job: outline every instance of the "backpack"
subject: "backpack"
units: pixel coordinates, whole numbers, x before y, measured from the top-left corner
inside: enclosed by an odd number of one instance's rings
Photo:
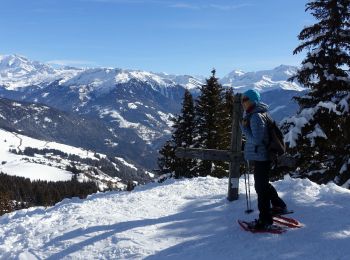
[[[286,146],[284,142],[284,137],[282,132],[279,128],[274,120],[265,112],[264,113],[260,113],[265,120],[267,124],[269,141],[265,145],[269,154],[270,159],[273,161],[277,160],[278,157],[282,155],[286,152]]]

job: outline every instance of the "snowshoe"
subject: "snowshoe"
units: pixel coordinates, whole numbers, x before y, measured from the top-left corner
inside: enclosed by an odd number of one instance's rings
[[[291,228],[300,228],[304,226],[302,223],[297,220],[296,219],[283,216],[281,216],[275,215],[277,216],[273,216],[273,220],[275,224],[282,225]]]
[[[254,233],[264,233],[281,234],[285,232],[286,232],[287,229],[283,227],[273,224],[263,224],[257,220],[250,222],[245,221],[241,220],[238,220],[239,225],[246,231],[248,231]]]

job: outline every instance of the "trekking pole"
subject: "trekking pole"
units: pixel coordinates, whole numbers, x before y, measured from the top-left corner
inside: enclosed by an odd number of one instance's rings
[[[249,178],[250,172],[249,161],[247,161],[247,170],[245,172],[245,179],[246,197],[247,211],[246,209],[245,213],[249,214],[253,212],[253,210],[251,206],[251,202],[250,189],[250,176]],[[246,173],[248,176],[248,178],[246,178]]]

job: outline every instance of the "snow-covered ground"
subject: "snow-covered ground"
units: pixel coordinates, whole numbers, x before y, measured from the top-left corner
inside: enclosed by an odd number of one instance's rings
[[[25,147],[33,147],[41,149],[47,148],[50,149],[56,149],[65,152],[78,155],[85,158],[89,154],[80,149],[57,143],[51,143],[35,139],[0,129],[0,161],[1,159],[0,171],[7,174],[29,178],[33,180],[60,181],[69,180],[72,178],[72,174],[64,169],[63,163],[60,168],[59,165],[54,165],[50,162],[45,162],[46,160],[42,156],[38,156],[41,163],[28,162],[31,158],[27,156],[19,155],[9,152],[9,149],[24,150]],[[94,156],[92,152],[90,156]],[[47,164],[51,163],[51,165]]]
[[[94,160],[98,160],[94,155],[96,153],[84,149],[63,144],[54,142],[49,142],[36,139],[15,133],[0,129],[0,171],[9,175],[25,177],[34,180],[57,181],[64,181],[72,179],[72,173],[66,170],[66,166],[71,166],[72,161],[60,157],[54,156],[49,157],[37,154],[32,157],[16,154],[8,151],[11,150],[23,151],[27,147],[42,149],[54,149],[65,153],[79,156],[81,158],[89,158]],[[82,165],[78,168],[83,171],[78,176],[78,181],[87,181],[94,180],[102,191],[108,188],[107,183],[113,183],[116,188],[124,188],[125,186],[118,177],[112,177],[102,172],[91,174],[87,169],[92,167],[88,165]],[[127,162],[122,158],[117,159],[123,164],[130,168],[136,169],[136,167]],[[105,158],[106,155],[98,153],[100,158]]]
[[[10,162],[3,166],[0,166],[0,171],[9,175],[16,176],[24,177],[33,180],[56,181],[68,181],[72,179],[72,173],[59,168],[40,164],[36,163],[26,162],[21,161],[21,159],[14,159],[10,161]]]
[[[256,217],[257,211],[250,215],[244,214],[245,202],[244,189],[240,190],[240,200],[233,202],[226,201],[227,180],[208,177],[182,180],[169,180],[162,184],[151,184],[138,188],[131,192],[111,192],[92,195],[85,200],[76,199],[66,200],[50,208],[33,208],[4,215],[0,219],[0,259],[318,259],[349,259],[350,249],[350,221],[348,215],[350,208],[350,191],[332,184],[318,185],[307,180],[286,178],[274,183],[281,196],[296,213],[292,215],[306,225],[300,229],[293,229],[282,235],[266,234],[254,234],[243,231],[237,223],[237,219],[252,219]],[[256,194],[252,193],[253,205],[256,205]],[[242,179],[239,187],[245,187]]]

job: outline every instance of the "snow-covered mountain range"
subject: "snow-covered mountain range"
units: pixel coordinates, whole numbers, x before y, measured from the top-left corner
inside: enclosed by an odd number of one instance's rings
[[[175,75],[164,73],[155,73],[137,70],[133,70],[109,68],[88,68],[84,69],[71,67],[54,68],[47,64],[29,60],[26,57],[18,55],[0,55],[0,86],[4,86],[9,90],[14,90],[33,85],[41,85],[58,80],[61,85],[77,86],[90,85],[90,91],[105,93],[103,92],[109,92],[114,85],[126,83],[135,80],[148,84],[156,89],[165,88],[170,88],[179,85],[193,91],[205,82],[205,76],[199,76],[195,77],[188,75]],[[250,88],[254,88],[261,92],[270,91],[276,89],[280,89],[300,91],[305,89],[295,82],[286,82],[288,78],[295,74],[297,67],[285,65],[281,65],[271,70],[267,70],[252,72],[245,72],[241,70],[234,70],[219,80],[223,85],[231,87],[237,92],[242,92]]]
[[[257,90],[262,93],[278,89],[296,91],[301,91],[306,90],[295,82],[290,82],[286,80],[294,75],[297,71],[297,67],[285,65],[281,65],[271,70],[267,70],[252,72],[244,72],[240,70],[235,70],[230,73],[226,76],[221,79],[221,83],[225,86],[231,87],[237,92],[243,92],[249,89],[253,88]]]
[[[108,145],[100,144],[98,152],[109,154],[116,154],[147,168],[151,169],[156,167],[157,149],[163,145],[171,131],[171,117],[180,111],[184,90],[189,89],[194,95],[198,95],[198,87],[206,81],[204,77],[195,77],[188,75],[175,75],[134,70],[111,68],[74,68],[70,67],[54,68],[47,64],[30,60],[20,55],[1,55],[0,60],[0,97],[20,101],[35,103],[41,103],[69,114],[87,119],[95,120],[97,129],[107,129],[109,135],[105,130],[92,132],[78,145],[90,150],[93,142],[102,138]],[[227,87],[232,87],[237,93],[250,88],[255,88],[260,91],[264,102],[269,103],[272,115],[278,120],[295,112],[297,106],[291,101],[291,97],[303,93],[304,89],[295,83],[287,82],[288,78],[295,72],[296,67],[282,65],[274,69],[256,72],[244,72],[236,70],[221,79],[221,83]],[[52,139],[62,142],[57,135]],[[68,129],[59,123],[58,128]],[[114,149],[110,148],[114,143]]]
[[[43,87],[50,83],[59,80],[59,85],[74,86],[89,86],[88,91],[92,91],[101,94],[108,92],[116,85],[135,81],[146,83],[151,87],[159,90],[173,87],[177,85],[183,85],[188,87],[189,89],[194,88],[199,84],[202,84],[200,80],[188,75],[181,76],[175,75],[171,75],[164,73],[155,73],[137,70],[130,70],[114,68],[85,68],[85,69],[70,67],[54,68],[47,64],[36,61],[32,61],[21,55],[0,55],[0,86],[4,86],[7,90],[19,90],[33,85],[37,85]]]

